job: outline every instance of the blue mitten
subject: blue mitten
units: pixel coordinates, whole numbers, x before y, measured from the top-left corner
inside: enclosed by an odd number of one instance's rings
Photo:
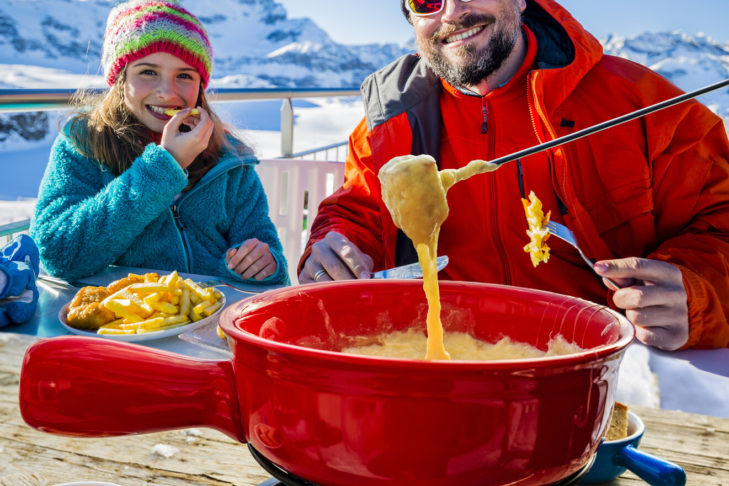
[[[22,323],[28,321],[33,315],[36,309],[39,296],[35,281],[39,271],[39,252],[34,242],[28,235],[20,234],[0,250],[0,270],[3,274],[4,285],[0,289],[0,327],[10,323]]]

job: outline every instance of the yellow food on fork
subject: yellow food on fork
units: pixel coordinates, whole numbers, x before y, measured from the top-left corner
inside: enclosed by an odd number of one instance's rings
[[[222,294],[212,288],[203,288],[190,279],[183,279],[175,271],[160,278],[156,273],[148,273],[143,276],[132,274],[120,281],[114,282],[106,289],[117,289],[113,292],[96,292],[101,298],[92,304],[106,312],[95,327],[98,334],[140,334],[165,330],[185,325],[197,321],[213,314],[223,306]],[[75,327],[72,310],[68,309],[67,320],[70,326]],[[79,293],[89,294],[82,288]]]
[[[548,262],[550,254],[550,249],[546,242],[550,234],[546,226],[551,214],[551,210],[544,216],[542,203],[532,190],[528,196],[529,200],[522,199],[528,226],[526,233],[530,238],[530,242],[524,247],[524,251],[530,254],[531,260],[534,267],[536,267],[542,262]]]
[[[169,116],[173,116],[182,111],[184,111],[181,109],[166,109],[164,113]],[[200,110],[196,108],[192,108],[189,113],[189,115],[195,116],[200,114]]]

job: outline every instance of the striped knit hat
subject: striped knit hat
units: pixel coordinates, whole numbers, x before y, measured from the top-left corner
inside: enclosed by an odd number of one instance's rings
[[[203,88],[207,86],[211,74],[213,57],[212,48],[206,33],[199,20],[184,8],[175,0],[130,0],[113,8],[108,17],[104,40],[102,56],[102,65],[107,83],[111,86],[126,65],[148,55],[159,52],[166,52],[174,55],[195,68],[202,78]]]

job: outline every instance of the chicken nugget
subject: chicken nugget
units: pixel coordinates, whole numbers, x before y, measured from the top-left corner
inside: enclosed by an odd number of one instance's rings
[[[80,329],[97,329],[103,325],[115,319],[114,313],[102,306],[101,301],[112,293],[105,287],[86,286],[80,289],[76,294],[69,305],[67,316],[67,322],[69,326]]]

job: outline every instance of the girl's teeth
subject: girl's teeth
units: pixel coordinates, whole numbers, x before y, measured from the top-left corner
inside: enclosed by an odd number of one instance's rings
[[[150,110],[160,114],[164,114],[167,108],[160,107],[151,105],[148,105],[148,106]]]

